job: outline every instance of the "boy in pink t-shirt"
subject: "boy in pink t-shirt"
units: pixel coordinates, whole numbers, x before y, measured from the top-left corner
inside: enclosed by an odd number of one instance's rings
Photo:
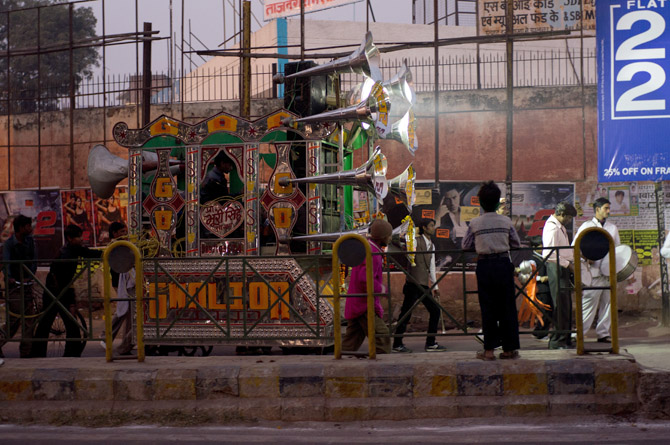
[[[347,297],[345,305],[345,317],[347,321],[347,328],[342,340],[342,351],[357,351],[365,339],[368,331],[367,316],[367,299],[363,297]],[[386,220],[376,219],[371,223],[368,236],[372,252],[374,291],[375,295],[386,291],[383,281],[383,264],[382,257],[378,254],[390,243],[392,234],[392,227]],[[375,340],[377,353],[390,353],[390,343],[389,330],[383,320],[383,310],[378,296],[375,296],[374,302],[375,312]],[[352,268],[348,291],[349,294],[367,294],[366,269],[366,263],[364,262]]]

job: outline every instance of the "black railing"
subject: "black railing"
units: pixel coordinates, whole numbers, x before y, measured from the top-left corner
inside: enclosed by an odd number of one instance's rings
[[[580,85],[581,62],[583,62],[584,85],[596,84],[596,55],[593,49],[585,50],[582,57],[578,48],[565,51],[556,50],[536,51],[515,51],[514,56],[514,78],[516,87],[536,87]],[[210,68],[204,66],[181,78],[170,78],[168,74],[153,73],[151,100],[152,104],[165,104],[239,100],[239,66],[229,66],[225,68]],[[446,91],[505,88],[506,84],[506,58],[504,52],[485,51],[478,56],[474,52],[441,57],[439,61],[439,91]],[[75,109],[83,109],[137,105],[141,97],[141,75],[111,75],[104,78],[98,77],[82,80],[74,98]],[[61,85],[42,84],[38,95],[38,91],[21,91],[20,97],[14,97],[17,93],[12,91],[11,114],[68,110],[72,101]],[[407,61],[413,77],[413,85],[416,92],[429,92],[435,89],[433,60],[428,58],[416,58]],[[252,69],[252,98],[267,99],[277,97],[277,89],[272,80],[274,67],[269,65]],[[403,65],[401,60],[390,60],[379,66],[385,79],[391,79]],[[342,90],[347,91],[363,80],[362,76],[354,74],[342,74]],[[8,94],[0,91],[0,114],[7,114]]]

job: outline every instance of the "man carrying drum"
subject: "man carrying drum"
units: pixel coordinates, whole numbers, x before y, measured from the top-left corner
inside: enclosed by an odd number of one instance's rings
[[[611,343],[610,330],[611,321],[610,304],[610,291],[606,289],[589,289],[583,291],[582,311],[583,313],[583,332],[585,337],[589,330],[598,312],[598,321],[596,327],[597,341],[603,343]],[[606,221],[610,214],[610,200],[601,197],[595,200],[593,205],[595,216],[590,220],[583,223],[579,228],[577,234],[588,228],[597,227],[605,229],[612,237],[614,241],[615,247],[621,245],[618,229],[612,222]],[[601,273],[601,264],[603,260],[593,261],[582,259],[582,261],[587,261],[590,266],[590,271],[592,279],[591,286],[596,287],[609,287],[609,278]]]

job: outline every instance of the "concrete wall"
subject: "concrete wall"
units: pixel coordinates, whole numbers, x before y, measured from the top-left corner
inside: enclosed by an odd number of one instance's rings
[[[393,141],[378,141],[387,157],[389,167],[387,178],[396,177],[413,161],[419,180],[434,180],[437,163],[439,180],[476,181],[490,179],[504,182],[506,151],[506,110],[504,89],[440,93],[439,162],[435,161],[433,102],[433,93],[419,93],[417,104],[419,150],[414,158],[400,143]],[[583,97],[584,107],[582,111],[582,90],[578,87],[518,88],[515,92],[513,181],[552,182],[575,182],[577,197],[582,203],[597,184],[597,157],[596,94],[595,87],[586,87]],[[13,117],[11,131],[11,165],[7,164],[8,148],[0,148],[0,190],[36,188],[40,171],[42,187],[68,188],[70,184],[69,155],[69,114],[65,113],[43,113],[41,119],[41,162],[38,163],[37,115],[22,115]],[[74,115],[74,187],[87,187],[86,164],[88,152],[93,145],[104,142],[113,153],[123,157],[126,150],[112,142],[112,128],[118,122],[126,122],[132,129],[139,126],[136,107],[109,108],[104,117],[101,109],[77,110]],[[197,122],[222,110],[237,114],[238,102],[185,104],[183,116],[180,106],[153,106],[152,119],[164,114],[192,123]],[[635,294],[620,293],[620,308],[625,310],[656,309],[661,305],[655,290],[651,291],[646,287],[659,278],[659,265],[643,266],[643,289]],[[461,276],[447,276],[443,294],[462,317]],[[281,107],[281,100],[253,102],[252,115],[259,116]],[[0,145],[7,145],[7,119],[0,117]],[[478,315],[476,298],[468,305],[469,317]],[[394,302],[401,299],[402,282],[398,282],[393,295]],[[358,150],[353,166],[363,163],[364,150]]]

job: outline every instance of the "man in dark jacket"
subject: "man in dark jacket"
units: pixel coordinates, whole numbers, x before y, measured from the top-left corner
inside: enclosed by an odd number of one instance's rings
[[[47,279],[47,288],[43,296],[43,307],[45,311],[39,322],[34,338],[47,340],[56,315],[60,315],[65,325],[67,339],[64,353],[65,357],[81,357],[84,343],[78,340],[82,337],[80,327],[76,318],[76,304],[75,293],[72,285],[79,265],[79,261],[55,261],[51,266]],[[57,260],[74,260],[82,258],[101,258],[102,251],[92,250],[82,245],[82,231],[77,225],[68,225],[65,229],[66,244],[60,250]],[[32,357],[46,357],[47,341],[39,341],[34,344],[32,350]]]
[[[23,327],[20,346],[20,357],[30,357],[31,341],[33,334],[33,329],[35,309],[33,298],[33,277],[37,267],[34,241],[31,235],[33,231],[32,219],[23,215],[18,215],[13,222],[14,234],[3,244],[3,261],[24,261],[24,263],[13,263],[6,265],[5,271],[8,275],[8,298],[7,302],[10,313],[8,322],[3,327],[0,333],[0,357],[4,356],[1,349],[8,339],[12,338],[22,325]]]

